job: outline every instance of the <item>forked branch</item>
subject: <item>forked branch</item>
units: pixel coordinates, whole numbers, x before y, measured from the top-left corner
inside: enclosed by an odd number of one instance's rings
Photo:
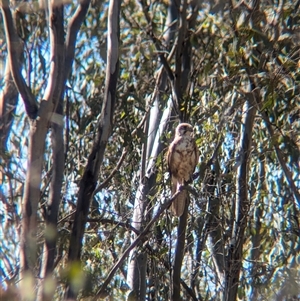
[[[0,5],[4,22],[4,26],[7,45],[8,57],[8,61],[10,65],[11,69],[11,73],[14,80],[16,86],[24,102],[25,108],[28,115],[31,119],[35,119],[37,117],[38,107],[35,97],[27,85],[23,76],[22,76],[20,63],[18,59],[16,59],[20,57],[20,50],[22,50],[22,47],[20,47],[20,40],[18,36],[15,29],[11,11],[9,7],[9,0],[0,0]]]

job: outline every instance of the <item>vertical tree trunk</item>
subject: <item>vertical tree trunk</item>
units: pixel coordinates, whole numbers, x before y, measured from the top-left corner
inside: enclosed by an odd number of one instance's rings
[[[13,79],[18,90],[23,99],[27,113],[30,118],[30,129],[27,168],[25,187],[23,196],[21,246],[20,259],[21,279],[25,279],[28,274],[36,279],[38,265],[37,258],[37,243],[36,239],[37,231],[37,213],[40,196],[40,189],[45,140],[52,114],[56,107],[58,102],[58,98],[52,97],[59,95],[57,88],[57,83],[63,67],[61,59],[63,52],[61,48],[64,39],[63,32],[62,6],[49,4],[49,20],[51,51],[50,55],[51,59],[50,66],[50,72],[44,98],[41,102],[39,109],[35,98],[30,89],[27,85],[21,73],[21,66],[18,60],[20,49],[20,44],[12,20],[11,12],[7,1],[4,0],[0,2],[5,25],[5,30],[7,43],[9,63]]]
[[[103,160],[107,142],[111,134],[113,124],[113,116],[115,107],[117,83],[119,72],[119,42],[120,30],[119,26],[120,0],[111,0],[109,4],[108,18],[107,55],[106,80],[104,98],[96,139],[94,142],[91,153],[88,158],[87,164],[85,168],[84,173],[79,185],[79,190],[76,211],[71,236],[68,259],[70,264],[76,261],[80,261],[80,257],[81,253],[83,236],[89,210],[90,202],[98,180],[99,170]],[[72,286],[70,282],[67,285],[66,299],[75,299],[79,288]]]
[[[147,140],[143,146],[143,153],[141,161],[141,169],[140,182],[135,200],[132,226],[141,231],[150,217],[151,210],[148,211],[148,216],[145,216],[146,209],[148,205],[149,201],[148,197],[150,193],[154,188],[156,183],[155,160],[162,149],[161,136],[165,131],[167,127],[167,122],[171,114],[173,107],[173,103],[169,100],[166,108],[163,114],[159,114],[159,109],[162,105],[161,95],[160,91],[164,91],[167,86],[167,75],[164,69],[159,75],[157,89],[154,93],[154,101],[152,105],[145,130],[145,134],[147,135]],[[130,252],[128,263],[128,268],[127,281],[132,291],[131,295],[135,296],[136,300],[145,300],[146,294],[146,279],[147,257],[146,252],[139,252],[137,247]],[[164,37],[167,45],[174,39],[176,26],[174,20],[176,20],[177,12],[175,1],[171,1],[168,9],[167,26],[168,28]],[[132,233],[132,242],[137,237],[136,233]]]
[[[172,100],[169,99],[167,106],[161,118],[159,126],[153,143],[153,147],[149,158],[147,158],[148,162],[144,176],[141,180],[135,201],[134,213],[132,226],[136,228],[140,231],[142,231],[152,211],[148,209],[148,215],[144,215],[148,206],[149,200],[148,198],[155,185],[156,176],[155,167],[156,158],[162,150],[161,134],[166,131],[168,122],[172,112],[173,104]],[[136,296],[137,300],[144,300],[146,291],[146,278],[147,256],[145,252],[139,252],[138,248],[134,248],[130,253],[129,257],[127,281],[132,290],[131,294]],[[132,242],[136,239],[137,235],[134,232]]]
[[[46,90],[38,112],[38,119],[31,120],[30,129],[28,168],[23,199],[23,218],[22,231],[21,254],[21,268],[26,273],[29,269],[34,276],[37,272],[37,244],[36,240],[37,230],[37,213],[40,196],[40,190],[42,171],[42,167],[44,155],[45,140],[49,125],[51,121],[52,113],[56,108],[60,92],[58,88],[61,84],[61,76],[63,68],[63,60],[64,52],[62,48],[64,44],[63,27],[63,6],[59,5],[49,4],[49,14],[51,53],[50,73]]]
[[[50,185],[50,195],[47,204],[45,220],[46,218],[45,241],[43,249],[43,254],[40,272],[40,280],[41,282],[38,288],[38,301],[42,301],[52,300],[54,293],[48,290],[48,295],[45,289],[45,280],[53,278],[52,274],[54,267],[54,261],[56,254],[57,230],[57,223],[59,206],[61,201],[61,191],[63,179],[64,167],[64,151],[63,128],[63,119],[62,104],[60,103],[56,112],[57,115],[56,122],[51,124],[52,158],[53,167],[52,165],[52,177]]]
[[[38,300],[52,300],[52,293],[46,294],[45,287],[45,279],[52,277],[52,273],[54,268],[54,262],[56,254],[57,232],[57,223],[59,208],[61,201],[61,190],[63,181],[64,165],[64,153],[63,120],[64,110],[63,106],[64,102],[64,95],[66,82],[71,70],[74,57],[77,34],[88,10],[90,0],[82,0],[79,5],[73,16],[69,21],[65,44],[64,48],[65,52],[60,65],[65,66],[64,71],[60,76],[57,84],[56,95],[59,99],[56,111],[53,115],[51,126],[52,133],[51,134],[52,160],[52,177],[50,187],[50,193],[46,209],[46,229],[45,242],[43,248],[43,257],[40,272],[40,278],[41,282],[38,289]],[[63,35],[63,30],[60,31]]]
[[[258,261],[260,257],[261,253],[262,233],[261,234],[262,225],[263,209],[264,205],[261,203],[256,205],[254,212],[254,226],[255,232],[251,239],[252,244],[251,255],[251,263],[252,261],[250,275],[252,275],[251,284],[252,287],[250,297],[251,300],[257,300],[259,296],[259,289],[256,283],[257,279],[256,275],[259,273],[260,265]],[[265,157],[263,153],[259,158],[260,165],[259,168],[259,175],[257,187],[256,191],[257,191],[258,195],[255,199],[260,200],[264,198],[260,195],[262,191],[267,191],[265,182],[266,178],[265,161]]]
[[[184,212],[182,216],[180,217],[177,232],[177,241],[175,251],[175,255],[173,271],[173,284],[172,301],[181,301],[182,299],[180,295],[181,272],[182,262],[184,257],[186,230],[188,213],[189,197],[188,195],[186,202],[186,204]]]
[[[236,196],[235,217],[233,230],[228,252],[227,263],[225,274],[225,284],[224,301],[236,301],[239,283],[240,273],[242,266],[243,257],[242,256],[244,235],[248,214],[249,207],[248,192],[248,168],[250,160],[253,125],[256,109],[254,98],[255,96],[253,91],[252,93],[248,93],[248,99],[245,103],[243,113],[244,111],[245,116],[241,130],[240,146],[238,162],[239,166],[237,171],[236,188],[237,189]]]

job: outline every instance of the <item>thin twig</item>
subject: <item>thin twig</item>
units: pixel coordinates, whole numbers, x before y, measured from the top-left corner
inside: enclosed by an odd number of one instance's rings
[[[261,114],[263,119],[264,120],[269,134],[273,142],[274,147],[277,158],[282,168],[285,175],[287,181],[293,193],[297,203],[298,207],[299,209],[300,207],[300,194],[293,180],[292,175],[286,164],[281,151],[279,148],[277,141],[274,137],[274,132],[270,121],[267,115],[264,111],[261,110]]]
[[[124,148],[121,156],[117,164],[113,170],[110,174],[95,190],[93,194],[95,195],[96,194],[102,190],[102,189],[106,187],[112,178],[120,168],[128,152],[128,148]]]
[[[131,226],[129,221],[123,222],[122,222],[115,220],[104,218],[90,218],[86,221],[89,222],[94,222],[104,224],[113,224],[111,225],[119,226],[132,231],[137,235],[140,234],[140,230],[139,232],[135,227]]]

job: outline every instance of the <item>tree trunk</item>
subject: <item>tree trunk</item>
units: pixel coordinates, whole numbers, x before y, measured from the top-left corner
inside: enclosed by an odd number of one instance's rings
[[[182,260],[183,262],[185,248],[186,228],[187,224],[188,210],[189,201],[190,197],[188,195],[186,202],[186,204],[183,215],[179,218],[179,223],[177,231],[177,241],[175,251],[175,256],[173,270],[173,285],[172,300],[175,301],[181,301],[182,299],[180,295],[181,274]]]
[[[57,223],[59,208],[61,201],[61,190],[63,181],[64,167],[64,140],[63,133],[64,99],[65,87],[67,79],[71,70],[74,57],[77,34],[88,10],[90,0],[85,0],[80,2],[80,4],[69,22],[65,45],[65,50],[64,57],[61,58],[61,66],[65,66],[64,72],[61,73],[57,83],[56,96],[59,100],[56,111],[53,115],[51,126],[52,131],[51,135],[52,159],[52,177],[50,187],[50,193],[46,208],[45,217],[46,220],[45,241],[43,248],[43,256],[40,273],[41,282],[38,289],[38,300],[52,300],[52,292],[46,295],[45,286],[45,279],[51,279],[54,266],[54,261],[56,256],[57,230]]]
[[[63,5],[53,7],[49,5],[49,13],[51,53],[51,57],[50,72],[47,86],[44,97],[40,105],[37,119],[31,121],[30,128],[28,171],[26,177],[25,189],[23,197],[23,220],[22,231],[21,254],[21,268],[26,274],[29,269],[34,276],[37,272],[37,244],[36,240],[37,230],[37,216],[38,206],[40,199],[40,189],[44,154],[45,140],[51,120],[52,115],[58,103],[58,97],[60,94],[61,76],[63,68],[63,61],[64,53],[61,48],[64,44],[63,25]],[[56,211],[53,207],[53,213]]]
[[[249,210],[248,189],[248,168],[250,160],[252,138],[253,124],[256,111],[256,107],[254,104],[254,92],[248,94],[248,98],[244,106],[244,110],[243,111],[245,115],[243,126],[241,129],[240,148],[239,152],[237,176],[236,190],[236,205],[234,225],[228,252],[227,263],[225,271],[225,284],[224,301],[235,301],[237,297],[238,287],[239,285],[240,271],[242,267],[243,256],[243,248],[244,234]]]
[[[108,18],[107,55],[106,77],[105,92],[102,110],[97,131],[97,135],[92,148],[91,154],[89,155],[87,164],[85,168],[84,173],[79,185],[79,190],[76,211],[71,236],[68,259],[70,264],[80,260],[82,246],[82,242],[90,204],[99,174],[99,170],[103,160],[107,142],[111,134],[113,125],[113,116],[115,107],[117,83],[119,72],[119,43],[120,31],[119,24],[120,4],[120,0],[111,0],[109,4]],[[66,299],[75,299],[79,288],[72,286],[70,282],[67,285]]]
[[[8,57],[12,76],[19,92],[23,99],[27,113],[30,118],[30,129],[26,180],[23,198],[23,204],[22,213],[23,215],[22,224],[20,262],[21,278],[24,280],[28,274],[35,278],[37,274],[38,265],[37,258],[37,243],[36,239],[37,231],[37,212],[40,199],[40,189],[45,140],[52,114],[56,107],[58,102],[57,97],[60,93],[58,89],[58,84],[63,68],[62,60],[63,54],[61,47],[64,41],[63,26],[63,17],[62,13],[63,9],[62,5],[53,7],[49,4],[49,21],[51,49],[50,58],[51,56],[50,71],[47,87],[39,108],[35,99],[30,89],[27,85],[20,71],[21,67],[20,62],[15,59],[20,51],[19,47],[20,43],[16,34],[10,10],[7,1],[1,1],[1,7],[4,19],[8,50]]]
[[[166,130],[167,126],[167,122],[171,114],[173,106],[172,102],[169,100],[165,111],[162,116],[159,109],[162,105],[161,95],[160,91],[164,91],[167,86],[167,74],[163,68],[158,76],[158,83],[154,93],[153,94],[154,100],[150,112],[145,130],[145,134],[147,135],[147,140],[143,146],[143,153],[141,161],[141,169],[140,182],[135,200],[132,226],[138,230],[141,231],[150,217],[152,211],[148,209],[148,216],[145,216],[146,209],[148,205],[149,201],[148,197],[151,191],[155,189],[156,180],[155,161],[162,149],[161,136]],[[141,252],[135,247],[129,254],[127,281],[132,291],[131,295],[135,296],[136,300],[145,300],[146,294],[146,279],[147,257],[146,252]],[[168,29],[164,37],[167,45],[174,39],[176,25],[174,21],[176,18],[177,12],[175,2],[171,0],[168,11],[168,18],[167,25]],[[133,232],[132,241],[136,239],[137,235]]]

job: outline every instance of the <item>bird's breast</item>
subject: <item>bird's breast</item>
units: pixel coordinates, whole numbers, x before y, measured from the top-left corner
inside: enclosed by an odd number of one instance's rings
[[[183,139],[179,141],[178,141],[173,150],[174,150],[172,164],[173,164],[173,168],[172,168],[174,176],[179,179],[183,179],[187,182],[191,177],[197,163],[197,157],[195,149],[195,145],[194,142],[189,139]]]

